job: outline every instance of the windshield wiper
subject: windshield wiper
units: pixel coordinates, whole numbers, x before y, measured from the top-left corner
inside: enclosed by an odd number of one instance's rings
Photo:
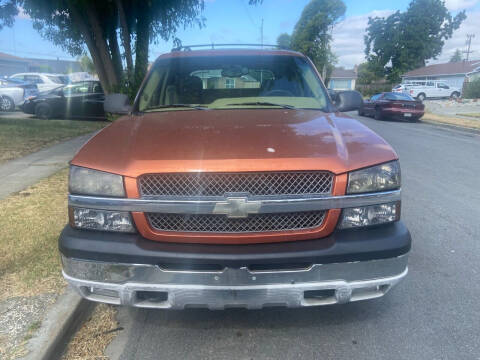
[[[281,104],[274,103],[268,102],[246,102],[242,103],[235,103],[227,104],[227,106],[247,106],[251,105],[262,106],[276,106],[281,107],[287,109],[296,109],[296,107],[291,105]]]
[[[169,105],[161,105],[147,108],[144,110],[153,110],[169,108],[190,108],[198,110],[208,110],[208,108],[206,107],[196,105],[186,104],[171,104]]]

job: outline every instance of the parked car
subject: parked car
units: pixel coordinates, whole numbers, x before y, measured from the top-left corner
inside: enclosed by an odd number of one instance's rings
[[[457,98],[461,96],[461,90],[460,88],[447,85],[445,82],[439,81],[427,81],[423,84],[419,83],[405,84],[400,84],[406,88],[402,91],[413,97],[421,101],[422,101],[428,98]]]
[[[358,111],[359,116],[373,116],[375,119],[380,120],[388,118],[412,121],[418,121],[424,114],[424,106],[421,101],[417,101],[407,94],[403,93],[388,92],[374,95],[369,99],[364,101],[363,106]]]
[[[83,81],[61,86],[53,90],[41,93],[37,97],[32,97],[26,100],[23,106],[23,112],[30,114],[35,114],[38,118],[47,119],[52,117],[81,118],[105,118],[103,107],[105,96],[99,81]]]
[[[340,112],[357,110],[364,100],[357,91],[341,91],[336,94],[336,103],[332,102],[312,62],[298,51],[251,49],[172,51],[155,61],[131,108],[126,95],[109,95],[105,102],[105,112],[126,114],[98,133],[83,146],[71,162],[69,181],[69,222],[58,239],[65,279],[86,299],[115,304],[164,309],[196,306],[218,309],[229,307],[259,308],[270,305],[295,307],[323,305],[377,298],[384,295],[407,274],[407,260],[411,242],[410,234],[400,219],[400,168],[397,154],[382,138],[356,120]]]
[[[34,84],[36,84],[39,91],[42,92],[51,90],[57,88],[62,85],[68,84],[70,81],[67,75],[61,74],[39,73],[16,73],[18,74],[11,75],[8,79],[18,80]]]
[[[0,79],[0,111],[14,111],[16,107],[21,106],[28,97],[34,96],[38,94],[38,90],[36,84],[25,83],[25,82],[6,79]]]

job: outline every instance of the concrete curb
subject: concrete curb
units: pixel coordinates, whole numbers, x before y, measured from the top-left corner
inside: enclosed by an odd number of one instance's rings
[[[420,119],[420,123],[430,124],[431,125],[442,126],[447,128],[451,128],[459,130],[462,130],[475,133],[480,133],[480,129],[479,128],[475,128],[458,125],[441,122],[437,121]]]
[[[22,359],[27,360],[49,360],[60,359],[71,337],[83,322],[84,319],[90,314],[94,307],[94,303],[86,300],[82,298],[69,286],[63,294],[59,296],[55,304],[50,308],[45,317],[40,328],[34,337],[28,342],[27,349],[31,352]]]

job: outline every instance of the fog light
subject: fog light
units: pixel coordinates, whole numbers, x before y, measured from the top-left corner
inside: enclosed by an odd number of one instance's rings
[[[339,228],[343,229],[368,226],[376,225],[398,221],[400,218],[400,202],[391,202],[393,203],[380,204],[355,208],[349,208],[343,209],[341,221],[339,225]]]
[[[79,208],[74,208],[70,210],[70,221],[72,226],[76,228],[104,231],[123,232],[131,233],[135,231],[132,221],[131,216],[129,212],[124,212]]]

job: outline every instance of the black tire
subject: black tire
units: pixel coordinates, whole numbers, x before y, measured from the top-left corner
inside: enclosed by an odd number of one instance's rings
[[[421,93],[417,95],[417,98],[418,100],[423,102],[426,98],[426,95],[423,93]]]
[[[456,99],[460,97],[460,93],[459,93],[455,91],[455,92],[452,93],[450,97],[452,99]]]
[[[8,112],[12,112],[15,111],[15,104],[13,100],[9,97],[4,95],[0,97],[0,111]]]
[[[375,120],[381,120],[383,119],[382,114],[380,108],[375,108],[375,111],[374,116]]]
[[[43,119],[49,119],[51,116],[52,111],[50,105],[49,105],[45,103],[41,103],[41,104],[36,105],[35,110],[35,114],[38,118]]]
[[[364,116],[364,114],[363,109],[359,109],[358,111],[358,115],[360,116]]]

